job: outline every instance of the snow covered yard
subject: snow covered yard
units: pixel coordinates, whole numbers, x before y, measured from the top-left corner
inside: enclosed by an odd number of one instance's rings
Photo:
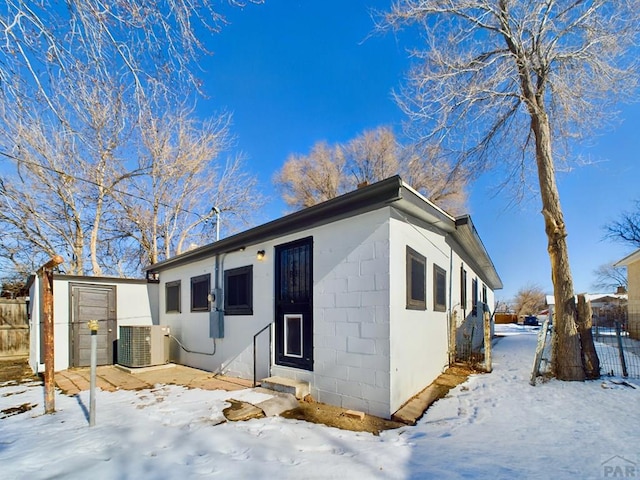
[[[541,478],[601,478],[618,474],[639,476],[640,383],[635,380],[634,388],[615,384],[608,378],[586,383],[567,383],[551,381],[531,387],[528,383],[535,348],[536,332],[520,327],[507,327],[509,335],[496,342],[493,374],[473,376],[432,407],[416,426],[383,432],[380,436],[344,431],[315,424],[275,417],[225,424],[222,412],[229,398],[258,402],[268,396],[248,390],[234,392],[193,390],[175,386],[158,385],[154,390],[97,392],[97,426],[88,428],[88,391],[78,397],[56,396],[56,414],[43,416],[43,388],[39,385],[1,385],[0,391],[0,449],[0,477],[10,479],[81,478],[101,479],[178,478],[399,478]],[[9,408],[37,403],[32,410],[11,415]]]

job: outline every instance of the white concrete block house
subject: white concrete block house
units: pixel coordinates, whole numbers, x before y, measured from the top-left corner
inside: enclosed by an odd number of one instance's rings
[[[274,375],[308,382],[312,396],[318,401],[388,418],[407,401],[433,381],[448,364],[448,339],[450,312],[455,308],[465,319],[475,314],[478,301],[494,308],[494,291],[503,285],[468,215],[452,218],[396,176],[208,245],[190,251],[148,267],[146,275],[159,283],[158,324],[170,326],[172,334],[180,343],[172,341],[171,359],[178,363],[228,375],[251,379]]]

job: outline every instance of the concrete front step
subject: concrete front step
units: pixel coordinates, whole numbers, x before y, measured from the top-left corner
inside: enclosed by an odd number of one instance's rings
[[[309,382],[298,381],[282,377],[274,376],[261,380],[261,387],[279,392],[292,394],[298,399],[302,399],[310,394]]]

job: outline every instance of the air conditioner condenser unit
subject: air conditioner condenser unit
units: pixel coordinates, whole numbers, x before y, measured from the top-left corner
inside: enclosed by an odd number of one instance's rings
[[[168,349],[169,327],[155,325],[147,326],[128,326],[120,325],[120,336],[118,342],[118,363],[124,366],[133,368],[160,365],[168,363],[169,347]]]

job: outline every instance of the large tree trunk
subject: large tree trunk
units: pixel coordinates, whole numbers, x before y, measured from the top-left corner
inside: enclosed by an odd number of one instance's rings
[[[575,320],[576,316],[576,307],[566,239],[567,234],[557,188],[551,150],[550,124],[545,112],[538,104],[536,108],[530,108],[532,123],[536,144],[536,157],[545,226],[548,242],[548,251],[550,259],[555,301],[554,331],[552,349],[552,361],[555,375],[558,379],[581,381],[586,378],[582,360],[580,340]]]
[[[548,242],[548,247],[555,301],[554,331],[552,349],[552,362],[555,376],[559,379],[581,381],[585,379],[585,371],[582,359],[581,343],[576,324],[576,307],[573,283],[566,240],[567,234],[556,183],[554,164],[552,156],[551,129],[545,106],[545,87],[547,79],[545,72],[537,71],[533,68],[527,52],[518,38],[511,30],[509,2],[505,0],[499,0],[499,15],[502,31],[506,44],[516,63],[521,86],[522,99],[528,110],[531,120],[531,129],[535,138],[537,168],[542,204],[542,210]]]
[[[577,312],[577,326],[581,342],[583,362],[585,373],[587,379],[596,379],[600,377],[600,365],[593,341],[592,330],[592,309],[590,303],[584,294],[578,295]]]
[[[104,190],[102,186],[100,186],[98,192],[98,197],[96,202],[94,220],[90,237],[90,251],[92,267],[92,272],[94,276],[100,276],[103,274],[98,257],[98,245],[101,222],[102,211],[104,199]]]

